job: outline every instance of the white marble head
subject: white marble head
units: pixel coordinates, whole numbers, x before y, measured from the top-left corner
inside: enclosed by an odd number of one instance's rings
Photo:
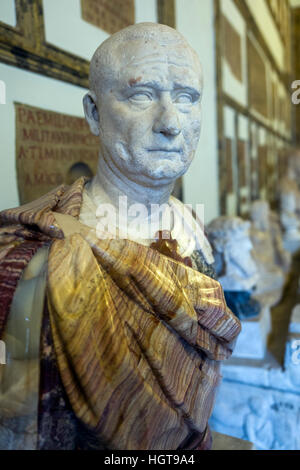
[[[84,98],[85,115],[93,134],[99,136],[100,144],[100,157],[107,160],[113,172],[140,185],[151,187],[172,182],[186,172],[194,156],[200,134],[201,122],[201,99],[203,84],[201,66],[197,55],[180,33],[170,27],[154,23],[141,23],[129,27],[111,36],[95,52],[90,65],[90,91]]]
[[[233,291],[250,291],[256,284],[258,280],[258,273],[257,266],[252,255],[253,246],[250,237],[250,222],[237,217],[228,217],[224,216],[213,220],[207,227],[208,238],[214,249],[214,255],[216,260],[224,259],[216,268],[218,278],[224,290]]]

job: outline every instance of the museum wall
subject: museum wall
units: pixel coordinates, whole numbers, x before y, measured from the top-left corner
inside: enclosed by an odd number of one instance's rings
[[[183,180],[183,198],[186,203],[196,204],[204,203],[206,224],[221,213],[246,215],[251,201],[259,197],[275,202],[279,168],[283,167],[286,152],[291,144],[290,55],[290,17],[288,0],[187,0],[174,0],[135,0],[135,21],[163,21],[158,5],[163,5],[166,22],[172,13],[178,30],[186,37],[198,53],[203,66],[205,83],[202,108],[202,133],[195,160]],[[19,186],[26,183],[24,174],[27,161],[18,159],[17,149],[22,148],[22,126],[16,114],[15,102],[66,115],[83,118],[81,101],[87,87],[88,62],[94,50],[110,33],[82,18],[82,5],[86,0],[35,0],[27,11],[19,13],[23,25],[18,31],[15,5],[20,9],[25,2],[18,0],[6,0],[0,3],[0,43],[2,50],[0,61],[0,79],[6,83],[6,104],[0,106],[3,133],[0,182],[1,188],[0,209],[17,205],[24,200],[23,193],[31,197],[30,185],[40,186],[43,178],[27,179],[27,189]],[[58,171],[53,161],[48,183],[59,182],[58,173],[67,170],[67,163]],[[95,168],[95,158],[83,163]],[[124,4],[132,4],[131,0],[126,0]],[[29,129],[33,134],[38,129]]]
[[[200,140],[195,158],[188,172],[183,178],[184,202],[192,204],[194,208],[196,204],[204,204],[204,218],[206,224],[219,215],[218,169],[217,128],[216,83],[215,44],[214,19],[214,3],[210,0],[201,1],[197,0],[189,0],[189,9],[186,8],[186,0],[176,0],[176,16],[177,28],[187,39],[199,55],[202,65],[204,73],[204,88],[202,106],[202,128]]]
[[[217,76],[218,100],[219,175],[220,210],[221,214],[247,216],[251,202],[257,199],[268,199],[272,205],[276,205],[278,181],[286,160],[286,156],[292,142],[291,113],[291,28],[290,5],[288,0],[215,0],[216,14]]]
[[[292,5],[295,7],[292,10],[292,36],[293,40],[292,47],[293,53],[292,57],[293,73],[293,77],[292,81],[300,81],[300,63],[299,59],[300,55],[300,0],[294,0]],[[300,103],[293,105],[293,118],[294,124],[293,129],[294,135],[294,139],[298,146],[300,146]]]

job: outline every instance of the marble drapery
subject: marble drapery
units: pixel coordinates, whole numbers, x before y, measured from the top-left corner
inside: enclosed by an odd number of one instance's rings
[[[79,448],[146,449],[195,448],[208,439],[207,424],[219,378],[219,362],[228,357],[240,328],[239,322],[227,307],[219,283],[178,261],[173,260],[148,247],[126,240],[99,240],[91,229],[77,222],[84,183],[82,178],[70,188],[60,188],[28,207],[5,211],[1,215],[1,222],[6,225],[1,229],[3,278],[0,287],[0,295],[8,292],[6,282],[10,277],[5,262],[15,249],[30,241],[50,248],[47,264],[46,304],[42,320],[41,362],[36,374],[40,373],[39,412],[39,425],[36,442],[38,448]],[[63,214],[78,226],[68,235],[56,220],[55,213]],[[10,301],[0,304],[3,332],[10,306]],[[19,280],[25,269],[21,262]],[[53,416],[56,402],[58,417]],[[14,293],[15,282],[9,292]]]

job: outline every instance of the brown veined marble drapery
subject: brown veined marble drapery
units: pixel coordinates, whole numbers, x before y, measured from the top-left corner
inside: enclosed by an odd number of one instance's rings
[[[47,298],[55,351],[60,376],[66,396],[76,416],[104,447],[115,449],[176,449],[192,436],[204,437],[219,378],[219,363],[231,354],[233,342],[240,330],[240,323],[226,306],[220,285],[212,279],[151,249],[127,240],[98,240],[92,231],[79,223],[74,233],[65,237],[52,211],[78,217],[79,184],[72,189],[78,199],[77,206],[69,191],[64,190],[57,200],[52,194],[52,202],[45,211],[40,207],[30,219],[34,227],[27,237],[34,238],[33,232],[50,238],[51,244],[48,261]],[[20,223],[20,216],[12,211],[9,218],[5,213],[4,222]]]

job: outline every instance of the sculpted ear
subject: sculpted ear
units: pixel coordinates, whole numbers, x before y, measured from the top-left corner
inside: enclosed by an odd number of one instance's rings
[[[94,93],[90,91],[84,96],[83,100],[83,104],[85,116],[87,122],[89,126],[91,131],[94,135],[99,136],[99,115],[96,103],[96,97]]]

